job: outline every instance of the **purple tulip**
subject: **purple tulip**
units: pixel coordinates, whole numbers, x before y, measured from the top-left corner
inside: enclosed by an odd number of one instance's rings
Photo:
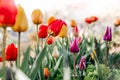
[[[104,40],[107,41],[111,41],[112,40],[112,36],[111,27],[108,27],[108,25],[106,31],[104,35]]]
[[[84,70],[86,67],[86,61],[83,55],[81,59],[80,58],[79,68],[80,70]]]
[[[70,52],[77,53],[79,52],[79,49],[77,39],[75,38],[72,42],[72,43],[70,47]]]

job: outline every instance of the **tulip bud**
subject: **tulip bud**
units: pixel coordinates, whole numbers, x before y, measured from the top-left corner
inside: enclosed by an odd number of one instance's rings
[[[17,11],[17,10],[14,0],[0,0],[0,26],[5,27],[11,26],[14,25],[16,19]]]
[[[93,59],[94,61],[94,57],[96,56],[96,51],[94,49],[91,54],[92,61]]]
[[[68,36],[67,35],[68,30],[66,25],[63,25],[60,32],[59,32],[58,36],[63,38]]]
[[[78,42],[77,41],[76,36],[75,38],[72,42],[72,43],[70,47],[70,52],[77,53],[79,52]]]
[[[52,56],[55,58],[58,58],[59,56],[59,52],[57,46],[55,46],[53,52]]]
[[[55,21],[57,19],[53,16],[52,16],[50,17],[49,17],[48,21],[48,25]]]
[[[83,55],[81,59],[80,58],[79,68],[80,70],[84,70],[86,67],[86,61]]]
[[[52,36],[50,36],[47,40],[47,44],[50,45],[54,42],[54,40]]]
[[[17,58],[17,53],[18,53],[17,49],[13,43],[11,44],[9,44],[6,49],[5,51],[6,55],[6,60],[9,61],[15,61]]]
[[[16,19],[16,21],[13,27],[12,28],[13,31],[18,32],[25,32],[28,28],[28,24],[26,15],[23,8],[22,9],[21,5],[18,5],[18,9]]]
[[[41,38],[46,38],[48,35],[48,26],[46,25],[40,25],[38,32],[38,37]]]
[[[77,37],[78,44],[80,44],[82,42],[82,38],[81,37]]]
[[[44,78],[47,79],[48,79],[49,75],[50,75],[50,73],[48,69],[49,68],[44,68]]]
[[[110,27],[107,27],[106,31],[104,35],[104,40],[107,41],[111,41],[112,39],[112,32]]]
[[[114,24],[117,28],[120,24],[120,20],[119,19],[115,19],[114,22]]]
[[[36,9],[32,12],[32,22],[35,24],[40,24],[44,21],[42,21],[43,19],[43,15],[41,11],[42,10]]]
[[[70,23],[71,23],[71,27],[76,27],[77,25],[76,21],[72,19]]]
[[[78,27],[77,26],[73,28],[73,35],[76,37],[80,36],[79,35]]]

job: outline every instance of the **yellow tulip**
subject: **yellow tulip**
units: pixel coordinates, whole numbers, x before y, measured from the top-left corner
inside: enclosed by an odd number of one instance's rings
[[[48,21],[48,25],[52,23],[52,22],[56,20],[57,19],[53,16],[52,16],[50,17],[49,17]]]
[[[59,34],[58,35],[58,36],[63,38],[66,37],[67,37],[67,33],[68,31],[67,26],[63,25]]]
[[[93,59],[94,61],[94,57],[97,56],[96,53],[96,51],[94,49],[91,54],[92,61]]]
[[[25,32],[28,28],[28,24],[26,15],[24,11],[24,10],[21,5],[18,5],[17,16],[16,17],[16,21],[13,27],[12,28],[13,31],[18,32]]]
[[[76,21],[72,19],[70,23],[71,25],[71,27],[76,27],[77,25]]]
[[[41,11],[42,10],[36,9],[32,12],[32,22],[35,24],[40,24],[44,21],[42,21],[43,19],[43,15]]]

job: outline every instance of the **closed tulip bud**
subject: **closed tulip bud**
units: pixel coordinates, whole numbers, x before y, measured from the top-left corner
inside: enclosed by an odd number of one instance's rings
[[[78,27],[77,26],[73,28],[73,35],[76,37],[80,36],[79,35]]]
[[[86,67],[86,61],[83,55],[82,58],[80,60],[79,65],[79,69],[83,71]]]
[[[98,17],[94,16],[89,17],[91,18],[92,22],[96,22],[98,19]]]
[[[40,25],[38,32],[38,37],[41,38],[46,38],[48,35],[48,26],[46,25]]]
[[[0,0],[0,26],[5,27],[14,25],[16,19],[17,11],[17,10],[14,0]]]
[[[75,36],[74,40],[73,40],[71,45],[70,46],[70,52],[76,53],[80,52],[79,51],[78,43],[76,38]]]
[[[49,68],[44,68],[44,78],[47,79],[48,79],[49,75],[50,75],[50,73],[48,69]]]
[[[71,27],[76,27],[77,25],[76,21],[72,19],[70,23],[71,23]]]
[[[52,16],[50,17],[49,17],[48,21],[48,25],[49,25],[57,19],[53,16]]]
[[[51,35],[47,40],[47,44],[50,45],[54,42],[54,39]]]
[[[43,15],[41,11],[42,10],[36,9],[32,12],[32,22],[35,24],[40,24],[44,21],[42,21],[43,19]]]
[[[94,57],[96,56],[96,51],[94,49],[91,54],[92,61],[93,59],[94,61]]]
[[[56,19],[55,21],[48,25],[48,30],[49,34],[54,35],[52,36],[57,36],[60,32],[63,25],[67,26],[66,25],[66,24],[63,20],[59,19]]]
[[[107,27],[106,31],[104,35],[104,40],[107,41],[111,41],[112,39],[112,34],[111,27]]]
[[[24,11],[24,10],[21,5],[18,5],[18,9],[16,19],[16,21],[12,28],[13,31],[18,32],[26,32],[24,31],[28,30],[28,23],[26,15]]]
[[[17,53],[17,49],[13,43],[12,43],[8,45],[5,50],[6,56],[6,60],[9,61],[16,61],[18,52]],[[3,60],[1,56],[0,58],[0,62]]]
[[[120,20],[119,19],[115,19],[114,22],[114,24],[117,28],[120,24]]]
[[[59,56],[59,52],[57,46],[55,46],[53,51],[52,55],[54,58],[58,58]]]
[[[67,37],[67,34],[68,30],[66,25],[63,25],[60,32],[59,32],[58,36],[62,38]]]
[[[77,37],[78,44],[80,44],[82,42],[82,38],[81,37]]]

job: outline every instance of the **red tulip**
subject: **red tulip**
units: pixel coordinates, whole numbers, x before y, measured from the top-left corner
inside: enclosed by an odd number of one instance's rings
[[[52,36],[50,36],[47,41],[47,44],[50,45],[54,42],[54,40]]]
[[[17,8],[14,2],[14,0],[0,0],[0,26],[10,26],[14,25],[17,13]]]
[[[57,36],[61,30],[62,26],[65,25],[66,27],[66,23],[62,20],[60,19],[56,19],[55,21],[50,24],[49,24],[48,28],[48,32],[54,36]]]
[[[9,44],[6,49],[5,54],[6,52],[6,60],[9,61],[15,61],[17,58],[17,52],[18,54],[17,50],[18,51],[14,44],[12,43],[13,44]]]
[[[38,32],[38,37],[41,38],[46,38],[48,35],[48,26],[46,25],[40,25]]]
[[[9,61],[16,61],[17,57],[17,52],[18,54],[17,49],[13,43],[12,43],[8,45],[5,51],[6,55],[6,60]],[[0,57],[0,63],[2,61],[2,57]]]
[[[92,22],[95,22],[99,19],[95,16],[91,16],[90,19],[91,17]]]
[[[44,68],[44,78],[47,79],[48,79],[48,78],[50,75],[49,69],[48,68]]]
[[[89,24],[93,23],[92,22],[92,19],[87,17],[86,19],[85,17],[85,22]]]

